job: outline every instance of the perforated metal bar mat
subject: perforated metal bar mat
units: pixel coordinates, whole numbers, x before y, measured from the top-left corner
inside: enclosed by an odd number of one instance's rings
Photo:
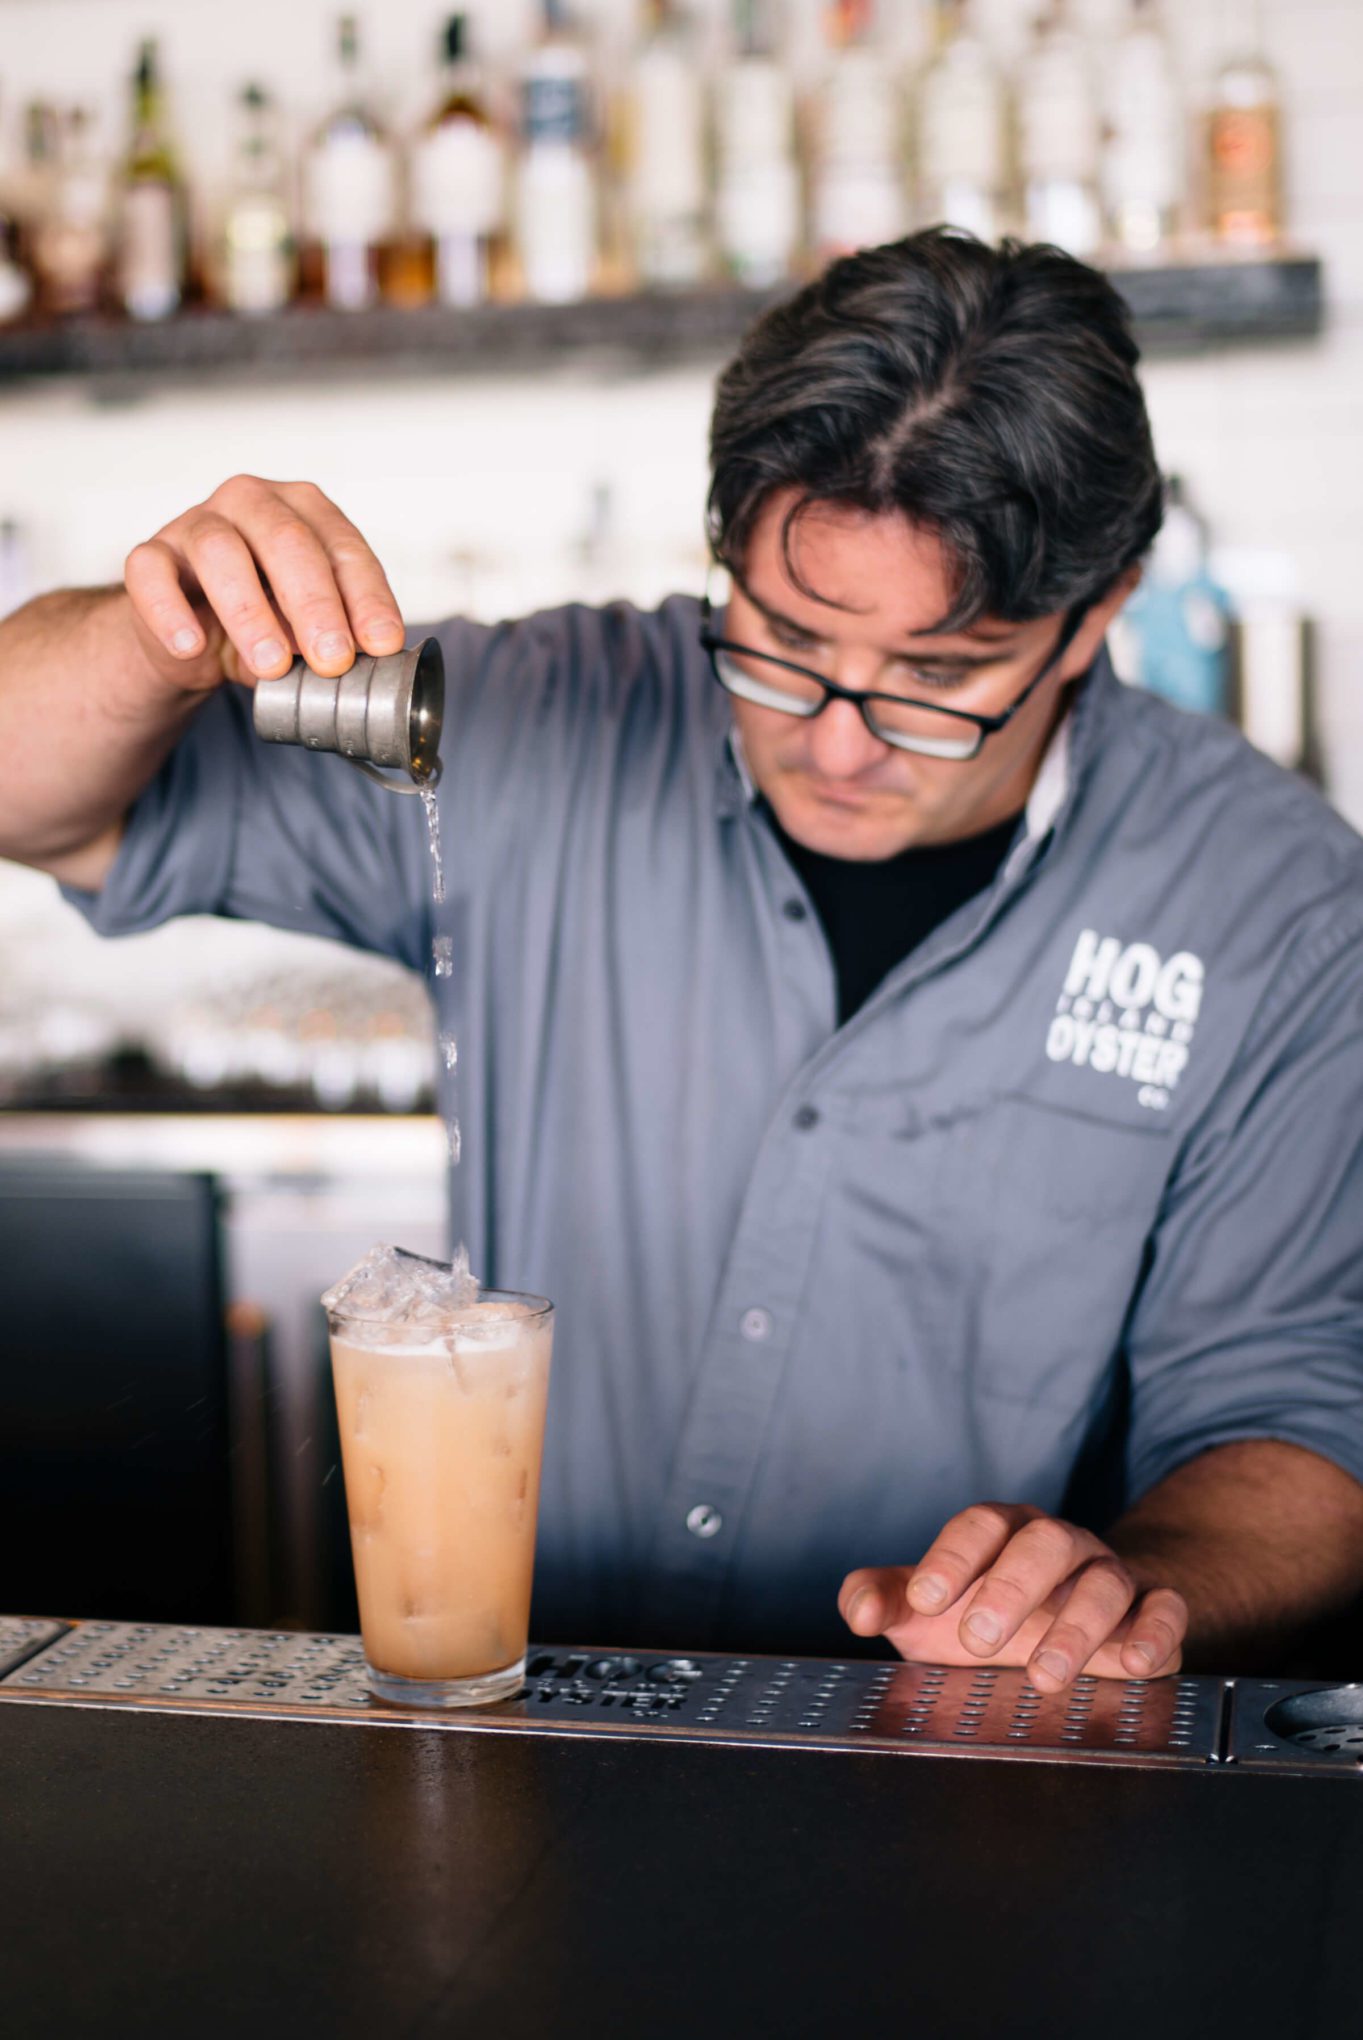
[[[1150,1682],[1081,1680],[1064,1696],[1043,1696],[1016,1670],[842,1661],[532,1649],[523,1695],[493,1708],[459,1711],[392,1707],[372,1696],[366,1684],[360,1641],[353,1637],[87,1621],[0,1618],[0,1700],[490,1732],[586,1734],[849,1750],[1151,1766],[1363,1772],[1354,1722],[1363,1710],[1363,1689],[1183,1676]]]

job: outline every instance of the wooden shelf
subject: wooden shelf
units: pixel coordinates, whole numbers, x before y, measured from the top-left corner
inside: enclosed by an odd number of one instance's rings
[[[376,374],[536,372],[592,358],[644,366],[717,359],[731,349],[754,317],[781,294],[712,286],[691,292],[594,299],[565,306],[491,305],[470,310],[380,308],[349,314],[303,305],[257,320],[199,307],[169,321],[140,325],[107,316],[0,330],[0,389],[23,380],[82,377],[123,388],[214,380],[269,382]],[[1113,276],[1132,307],[1143,348],[1159,354],[1198,352],[1229,344],[1312,337],[1323,322],[1321,266],[1313,257],[1130,269]]]

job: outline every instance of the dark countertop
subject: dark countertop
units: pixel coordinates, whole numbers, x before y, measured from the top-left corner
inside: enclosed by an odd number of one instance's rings
[[[1281,2040],[1357,2032],[1363,1996],[1363,1781],[870,1755],[135,1713],[37,1703],[0,1709],[0,2021],[8,2040],[295,2034],[394,2040],[438,2035],[553,2036],[841,2035],[876,2017],[920,2040],[1019,2040],[1032,2035],[1173,2040],[1271,2034]]]

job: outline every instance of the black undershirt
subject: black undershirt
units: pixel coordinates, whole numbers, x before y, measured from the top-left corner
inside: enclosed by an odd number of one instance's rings
[[[810,850],[789,838],[769,808],[768,814],[780,844],[811,897],[829,942],[837,978],[839,1026],[853,1015],[894,968],[955,911],[992,883],[1016,834],[1016,815],[982,834],[949,844],[910,848],[882,862],[853,862]]]

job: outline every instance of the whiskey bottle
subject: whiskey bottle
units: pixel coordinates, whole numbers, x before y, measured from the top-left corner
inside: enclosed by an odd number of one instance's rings
[[[224,304],[242,315],[263,315],[283,308],[293,295],[295,284],[295,251],[275,107],[261,85],[248,83],[239,94],[239,124],[234,176],[224,215],[219,260],[219,290]]]
[[[414,229],[427,240],[434,297],[447,306],[471,306],[489,297],[491,252],[504,223],[506,168],[502,138],[491,113],[481,73],[471,55],[467,16],[459,14],[449,17],[443,33],[443,71],[439,104],[417,139],[411,156],[411,215]]]
[[[792,80],[779,55],[772,0],[735,0],[735,52],[719,73],[715,92],[716,231],[722,263],[737,281],[754,288],[772,288],[792,271],[798,255],[801,230],[801,191],[796,145],[796,110]]]
[[[332,308],[362,311],[380,298],[382,252],[395,230],[397,213],[396,159],[388,136],[363,92],[358,31],[354,16],[340,18],[337,31],[338,94],[336,106],[316,131],[304,160],[303,213],[307,245],[306,264],[313,289]]]
[[[530,298],[549,303],[569,302],[586,296],[594,283],[597,254],[597,198],[593,151],[593,122],[588,53],[583,39],[571,21],[562,0],[543,0],[542,30],[520,76],[520,149],[515,182],[515,236],[524,290]]]
[[[966,229],[987,241],[994,241],[1002,231],[1006,167],[1006,109],[1002,81],[986,45],[977,32],[970,0],[943,0],[937,11],[938,47],[922,77],[918,100],[918,212],[921,225],[944,223]]]
[[[118,212],[117,293],[125,311],[134,319],[152,321],[168,317],[179,308],[184,291],[187,256],[187,219],[184,187],[168,129],[156,42],[149,40],[142,44],[133,83],[132,137],[121,175]]]

